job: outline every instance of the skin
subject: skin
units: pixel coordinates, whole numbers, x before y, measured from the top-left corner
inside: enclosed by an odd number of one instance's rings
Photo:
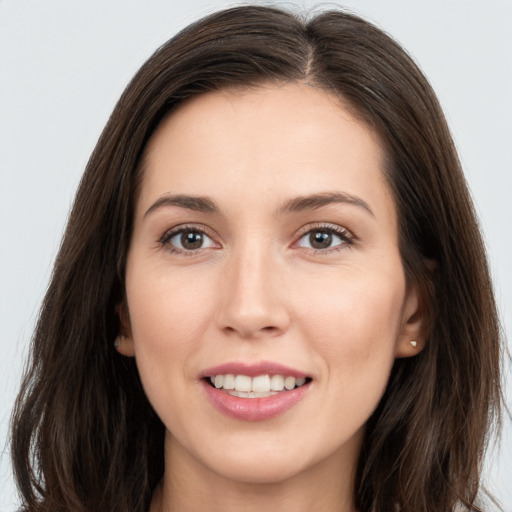
[[[125,302],[119,306],[125,337],[119,351],[135,358],[147,396],[167,429],[165,448],[166,472],[152,503],[152,511],[346,511],[354,511],[354,476],[366,422],[383,395],[395,357],[414,356],[423,346],[417,291],[406,285],[398,244],[396,209],[383,174],[381,145],[375,133],[353,117],[334,96],[304,84],[267,85],[253,90],[208,93],[189,100],[164,120],[153,136],[145,155],[144,175],[135,211],[134,231],[127,262]],[[237,420],[218,412],[207,399],[198,376],[206,368],[232,361],[274,361],[299,370],[313,378],[305,397],[284,414],[272,419],[253,422]],[[283,205],[297,197],[334,193],[357,197],[369,207],[340,201],[298,211],[283,211]],[[154,205],[166,194],[208,197],[218,206],[218,213],[196,211],[176,205]],[[180,250],[180,234],[162,240],[167,231],[182,226],[206,232],[203,245],[196,249]],[[331,245],[312,248],[309,234],[315,232],[332,233]],[[338,229],[351,243],[327,230]]]

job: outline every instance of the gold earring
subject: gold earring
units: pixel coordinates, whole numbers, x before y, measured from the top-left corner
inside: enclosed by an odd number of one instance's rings
[[[412,340],[412,341],[409,342],[412,347],[415,348],[417,347],[417,341]]]

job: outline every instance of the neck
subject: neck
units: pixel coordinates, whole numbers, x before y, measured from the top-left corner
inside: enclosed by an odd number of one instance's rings
[[[354,496],[355,471],[358,452],[350,453],[335,453],[300,472],[268,482],[255,482],[239,481],[204,467],[168,434],[166,441],[166,470],[161,484],[155,493],[150,512],[198,512],[206,510],[213,512],[260,512],[265,509],[274,512],[312,512],[320,510],[324,512],[355,512]]]

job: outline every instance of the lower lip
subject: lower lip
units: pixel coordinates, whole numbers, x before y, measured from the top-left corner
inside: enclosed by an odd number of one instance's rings
[[[202,383],[208,398],[215,408],[222,413],[236,419],[246,421],[261,421],[276,417],[284,413],[300,401],[305,395],[310,387],[310,383],[304,385],[289,391],[284,391],[268,397],[256,398],[244,398],[232,396],[226,392],[213,387],[203,380]]]

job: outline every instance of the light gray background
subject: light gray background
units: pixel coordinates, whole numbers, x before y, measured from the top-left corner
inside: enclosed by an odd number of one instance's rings
[[[7,446],[7,425],[37,312],[45,290],[72,199],[85,163],[119,95],[140,64],[166,39],[199,16],[233,3],[221,1],[191,0],[0,0],[0,458],[0,511],[13,511],[16,507]],[[420,64],[436,90],[447,115],[485,231],[497,293],[505,329],[512,333],[512,197],[512,0],[352,0],[321,4],[309,0],[274,3],[286,7],[303,7],[344,5],[373,21],[397,38]],[[502,446],[488,456],[488,486],[501,499],[505,511],[512,512],[512,424],[507,418]],[[512,397],[512,381],[509,377],[509,405]]]

